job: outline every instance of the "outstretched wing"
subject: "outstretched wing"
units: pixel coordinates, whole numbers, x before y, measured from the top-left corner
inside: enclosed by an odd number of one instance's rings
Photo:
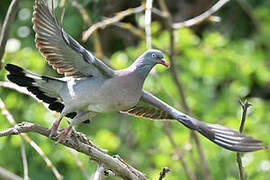
[[[48,7],[44,0],[36,0],[35,3],[33,16],[33,28],[36,33],[35,40],[36,46],[52,67],[57,70],[58,73],[65,74],[65,76],[72,76],[76,77],[89,76],[106,76],[109,72],[110,76],[114,71],[107,66],[99,60],[93,55],[85,49],[76,41],[63,30],[59,25],[54,15]]]
[[[137,105],[130,109],[123,111],[120,112],[140,117],[142,117],[154,120],[165,120],[174,119],[170,114],[148,103],[143,101],[144,100],[140,100],[140,101]]]
[[[195,130],[213,142],[220,146],[229,150],[240,152],[249,152],[258,150],[266,148],[261,144],[261,141],[253,138],[253,137],[242,134],[239,132],[230,128],[215,124],[206,123],[195,119],[176,110],[172,107],[157,98],[148,92],[144,91],[141,99],[139,103],[134,107],[121,113],[125,113],[136,116],[139,116],[156,120],[176,120],[192,130]]]

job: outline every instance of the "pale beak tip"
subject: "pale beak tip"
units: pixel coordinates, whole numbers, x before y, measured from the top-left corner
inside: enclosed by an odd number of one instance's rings
[[[167,67],[169,67],[169,64],[165,61],[167,60],[161,59],[161,64]]]

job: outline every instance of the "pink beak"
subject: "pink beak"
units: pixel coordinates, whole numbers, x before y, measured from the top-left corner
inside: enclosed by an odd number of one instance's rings
[[[161,64],[167,67],[170,65],[166,62],[166,60],[165,59],[161,59]]]

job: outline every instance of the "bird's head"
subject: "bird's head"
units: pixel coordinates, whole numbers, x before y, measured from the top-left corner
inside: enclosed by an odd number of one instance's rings
[[[148,50],[144,53],[143,53],[141,57],[143,60],[145,64],[151,64],[155,65],[157,64],[161,64],[167,67],[169,66],[169,65],[164,58],[163,53],[160,51],[155,49],[152,49]]]

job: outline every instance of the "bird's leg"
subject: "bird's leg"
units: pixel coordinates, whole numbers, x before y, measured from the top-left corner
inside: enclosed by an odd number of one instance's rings
[[[69,125],[67,128],[63,129],[63,132],[62,130],[58,137],[58,141],[57,139],[56,143],[57,144],[62,141],[65,140],[66,137],[72,127],[72,126]]]
[[[58,139],[56,143],[56,144],[64,140],[65,140],[65,139],[67,135],[74,125],[78,124],[86,120],[95,116],[95,113],[91,112],[78,112],[77,114],[71,122],[67,128],[66,128],[59,134]]]
[[[49,137],[50,138],[56,134],[61,121],[63,119],[64,115],[65,114],[61,114],[59,118],[56,120],[54,122],[51,128],[50,127],[50,131],[51,129]]]

